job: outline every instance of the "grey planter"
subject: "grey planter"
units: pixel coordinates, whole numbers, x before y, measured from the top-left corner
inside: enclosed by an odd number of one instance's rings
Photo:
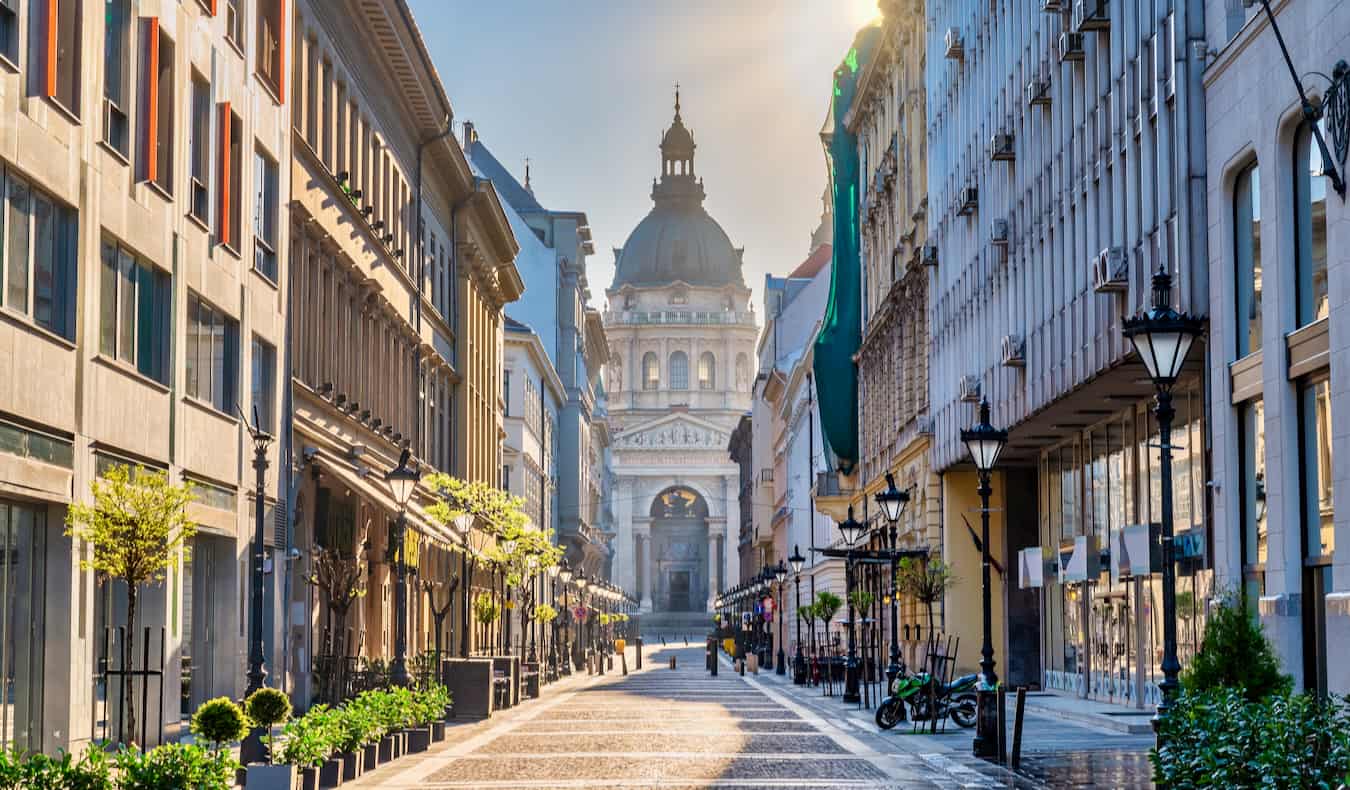
[[[408,730],[406,734],[408,743],[408,753],[419,753],[424,752],[429,748],[431,740],[431,732],[429,727],[424,726]]]
[[[325,790],[338,787],[342,784],[343,778],[343,760],[339,757],[334,757],[327,760],[319,769],[319,786],[320,790]]]
[[[294,790],[297,783],[297,774],[296,767],[292,765],[250,765],[245,768],[245,787],[249,790]]]
[[[446,737],[446,724],[443,720],[431,723],[431,739],[433,743],[438,743],[444,741]]]
[[[342,771],[342,779],[344,782],[353,781],[361,776],[363,772],[363,755],[361,751],[344,752],[340,756],[343,768]]]
[[[378,754],[377,758],[379,764],[384,764],[389,762],[395,758],[394,749],[395,737],[392,734],[383,736],[378,744]]]
[[[361,754],[362,764],[361,773],[375,770],[379,763],[378,758],[378,744],[372,743],[364,746]]]

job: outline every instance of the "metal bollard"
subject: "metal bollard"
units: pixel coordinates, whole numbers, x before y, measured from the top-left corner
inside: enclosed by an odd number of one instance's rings
[[[1010,766],[1015,770],[1020,767],[1022,731],[1027,690],[1026,686],[1018,686],[1017,693],[1014,718],[1014,730]]]
[[[639,636],[636,640],[635,646],[636,650],[635,669],[639,670],[642,669],[643,663],[643,639]]]
[[[674,671],[677,667],[677,657],[672,655],[669,660],[669,668]]]
[[[623,676],[627,676],[628,672],[628,669],[626,657],[626,652],[620,654],[621,667]]]

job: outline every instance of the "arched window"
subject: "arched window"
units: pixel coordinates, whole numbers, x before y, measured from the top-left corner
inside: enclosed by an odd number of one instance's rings
[[[735,365],[735,373],[736,387],[737,391],[745,391],[749,389],[750,371],[748,358],[746,354],[742,352],[737,355]]]
[[[716,386],[716,363],[714,355],[710,352],[704,351],[699,358],[698,373],[699,388],[703,390],[713,390]]]
[[[651,352],[647,352],[644,356],[642,365],[643,373],[643,389],[648,390],[654,390],[658,388],[660,380],[659,362],[655,353]]]
[[[671,354],[669,362],[669,372],[670,388],[674,390],[688,390],[689,383],[688,356],[682,351],[676,351]]]
[[[1305,121],[1296,134],[1294,159],[1295,187],[1296,281],[1295,285],[1297,325],[1303,326],[1329,315],[1327,271],[1326,214],[1327,180],[1324,175],[1321,155],[1312,133],[1312,126]]]

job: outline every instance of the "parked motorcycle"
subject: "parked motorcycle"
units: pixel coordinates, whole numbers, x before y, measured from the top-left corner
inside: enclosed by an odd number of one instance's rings
[[[899,674],[892,683],[890,695],[879,704],[875,716],[876,723],[882,730],[889,730],[906,719],[906,708],[913,721],[926,721],[950,716],[957,725],[964,728],[972,728],[976,725],[977,705],[976,687],[979,675],[972,674],[959,677],[949,684],[940,684],[927,672],[911,675]]]

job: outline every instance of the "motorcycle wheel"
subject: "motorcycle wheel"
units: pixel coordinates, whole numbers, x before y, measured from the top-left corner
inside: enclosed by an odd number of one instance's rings
[[[904,719],[903,703],[893,697],[885,699],[878,707],[875,716],[875,721],[878,727],[883,730],[889,730],[893,728]]]
[[[949,712],[953,721],[961,727],[969,729],[975,727],[977,722],[977,698],[975,694],[961,694],[951,703]]]

